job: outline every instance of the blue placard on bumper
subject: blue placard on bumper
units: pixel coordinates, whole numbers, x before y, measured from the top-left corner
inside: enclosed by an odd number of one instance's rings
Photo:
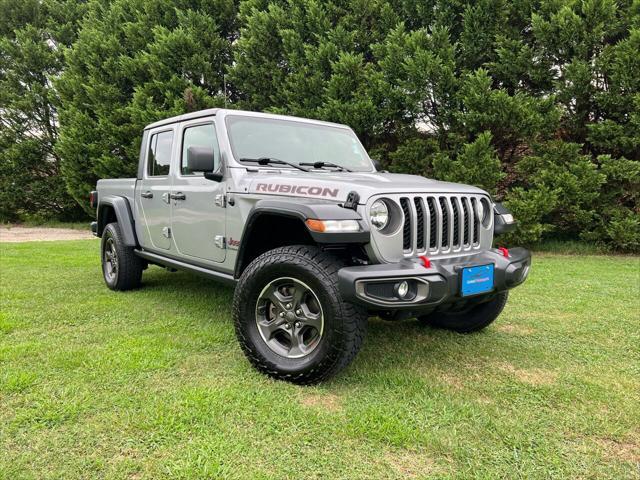
[[[467,296],[474,295],[491,291],[494,286],[494,264],[489,264],[487,265],[483,265],[465,268],[462,270],[461,291],[461,296]]]

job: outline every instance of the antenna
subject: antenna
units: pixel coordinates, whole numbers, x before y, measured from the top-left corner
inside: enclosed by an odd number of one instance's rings
[[[226,78],[226,74],[223,74],[224,95],[224,105],[226,109],[227,107],[227,87]]]

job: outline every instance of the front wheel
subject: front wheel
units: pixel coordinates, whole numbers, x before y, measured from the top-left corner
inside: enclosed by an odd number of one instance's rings
[[[491,324],[501,313],[508,299],[508,291],[497,293],[492,299],[485,302],[477,304],[470,309],[462,312],[450,313],[441,313],[437,312],[417,318],[423,323],[439,328],[455,331],[459,333],[469,333],[481,330]]]
[[[244,353],[256,369],[273,377],[301,384],[317,383],[336,373],[350,363],[360,349],[365,334],[367,318],[365,311],[343,300],[337,286],[337,271],[344,265],[334,257],[312,246],[288,246],[266,252],[251,263],[243,273],[235,290],[233,310],[236,334]]]

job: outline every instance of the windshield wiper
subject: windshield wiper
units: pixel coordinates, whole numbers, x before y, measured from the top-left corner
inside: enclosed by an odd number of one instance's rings
[[[298,164],[271,157],[261,157],[259,158],[241,158],[238,160],[245,162],[252,162],[257,163],[265,166],[271,164],[276,164],[287,165],[300,170],[307,172],[311,171],[310,170],[301,166]]]
[[[351,170],[345,167],[329,162],[320,161],[316,162],[308,163],[303,162],[299,164],[305,166],[312,166],[317,169],[323,168],[326,167],[333,167],[339,169],[340,171],[344,171],[351,172]]]

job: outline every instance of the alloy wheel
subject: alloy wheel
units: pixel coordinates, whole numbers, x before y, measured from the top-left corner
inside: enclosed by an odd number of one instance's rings
[[[300,358],[310,354],[319,345],[324,329],[324,318],[322,308],[316,294],[308,285],[297,279],[286,277],[282,277],[274,280],[267,284],[259,295],[256,307],[256,323],[260,334],[267,345],[272,351],[287,358]]]

